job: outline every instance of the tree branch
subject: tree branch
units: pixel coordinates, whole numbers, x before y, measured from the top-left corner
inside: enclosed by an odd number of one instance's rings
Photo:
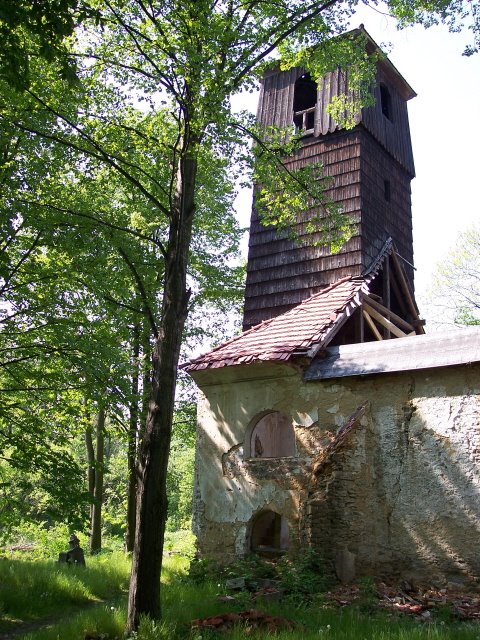
[[[142,299],[145,315],[147,316],[150,326],[155,338],[158,338],[158,329],[156,324],[154,315],[149,304],[148,297],[142,280],[135,266],[125,251],[122,247],[118,247],[117,249],[131,271],[137,286],[138,291]]]
[[[291,14],[285,22],[285,25],[290,25],[277,35],[279,26],[273,27],[268,34],[264,34],[266,42],[271,36],[276,35],[274,41],[270,44],[256,56],[235,76],[230,85],[232,90],[237,89],[244,78],[257,65],[271,53],[284,41],[304,24],[322,13],[322,12],[338,3],[338,0],[330,0],[319,6],[316,2],[310,5],[307,9],[303,8]],[[250,57],[255,49],[255,44],[238,59],[236,67],[240,65]],[[295,21],[295,16],[300,15],[301,17]]]
[[[36,235],[31,245],[12,270],[9,275],[4,281],[4,285],[0,289],[0,295],[7,289],[9,284],[12,279],[29,257],[39,243],[41,235],[41,230]]]
[[[80,127],[74,123],[65,116],[58,112],[30,90],[27,92],[36,100],[50,113],[61,120],[75,131],[97,151],[97,153],[79,146],[72,142],[37,130],[33,130],[17,122],[12,123],[21,129],[42,137],[56,141],[70,148],[75,149],[105,162],[118,172],[132,184],[140,190],[142,194],[164,213],[168,218],[170,214],[169,210],[148,190],[144,186],[140,181],[118,164],[120,162],[125,165],[145,173],[138,165],[133,165],[122,158],[115,156],[107,151],[95,140]],[[148,179],[156,182],[152,177],[147,174]],[[162,187],[158,183],[157,186]]]
[[[126,233],[140,239],[150,242],[159,248],[160,251],[165,258],[166,255],[166,251],[163,245],[159,240],[155,239],[152,235],[148,236],[134,230],[109,222],[91,214],[74,210],[69,208],[59,207],[50,203],[44,203],[36,201],[19,199],[18,202],[50,209],[62,213],[67,213],[73,216],[91,220],[100,225],[110,229]]]

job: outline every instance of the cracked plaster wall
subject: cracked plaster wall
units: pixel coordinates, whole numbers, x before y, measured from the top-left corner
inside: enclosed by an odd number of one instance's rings
[[[267,364],[249,367],[249,378],[229,379],[219,371],[196,379],[203,392],[199,403],[194,524],[201,553],[227,561],[248,551],[249,522],[258,511],[267,508],[283,514],[289,523],[291,553],[310,545],[319,550],[332,568],[342,553],[353,554],[356,574],[399,575],[412,579],[436,581],[476,579],[480,574],[478,544],[480,525],[480,367],[473,366],[305,383],[294,369]],[[290,416],[295,430],[297,454],[295,458],[245,460],[243,454],[244,435],[255,417],[267,410],[279,410]],[[312,462],[359,405],[368,399],[370,408],[318,478],[312,479]]]

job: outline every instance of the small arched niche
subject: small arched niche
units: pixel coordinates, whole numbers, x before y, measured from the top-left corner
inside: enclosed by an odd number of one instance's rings
[[[246,457],[255,458],[265,458],[292,457],[296,455],[295,446],[295,436],[293,427],[290,419],[286,414],[277,411],[273,411],[265,414],[258,419],[253,425],[246,443],[245,451]]]
[[[252,552],[267,555],[274,555],[284,553],[289,549],[289,531],[288,524],[284,516],[271,510],[264,510],[257,514],[253,519],[251,523],[250,534],[250,548]]]
[[[293,119],[295,126],[297,132],[309,133],[313,131],[315,118],[315,111],[317,100],[317,84],[313,81],[307,72],[296,80],[294,88],[294,94]]]

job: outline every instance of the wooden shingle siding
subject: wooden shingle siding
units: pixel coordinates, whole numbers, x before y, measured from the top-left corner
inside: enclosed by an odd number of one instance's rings
[[[308,260],[302,263],[287,263],[279,260],[275,268],[279,278],[272,282],[285,282],[284,288],[288,290],[288,279],[294,277],[305,276],[305,282],[311,282],[307,286],[315,286],[319,284],[325,284],[329,281],[319,277],[319,273],[326,273],[329,269],[335,271],[347,266],[350,267],[356,265],[359,261],[359,252],[350,251],[347,253],[340,253],[331,258],[322,258],[314,260]],[[250,294],[255,296],[253,284],[261,283],[271,283],[273,280],[266,278],[270,272],[271,264],[265,269],[259,268],[257,262],[257,268],[252,274],[250,280]]]
[[[327,265],[339,266],[345,262],[344,256],[348,253],[361,250],[361,239],[358,235],[351,238],[342,249],[339,253],[332,256],[327,247],[321,246],[312,247],[309,252],[308,260],[299,263],[295,250],[289,251],[287,250],[274,252],[269,250],[268,245],[264,246],[260,245],[258,255],[252,258],[252,268],[249,272],[249,278],[251,282],[258,281],[259,276],[265,279],[265,274],[260,274],[264,270],[276,269],[280,266],[286,265],[301,272],[304,267],[307,270],[313,270],[309,265],[313,264],[321,270]],[[320,259],[325,259],[325,263],[320,263]]]
[[[262,226],[254,209],[251,222],[245,299],[244,326],[251,326],[262,320],[276,316],[340,278],[354,274],[358,275],[363,271],[358,233],[353,226],[354,237],[342,248],[342,257],[330,253],[328,247],[314,245],[319,239],[319,234],[306,234],[305,223],[310,217],[310,212],[305,212],[294,227],[298,242],[287,238],[273,228]],[[332,177],[334,181],[328,191],[329,198],[342,204],[343,212],[349,216],[352,224],[359,223],[361,218],[360,165],[360,131],[353,134],[341,131],[321,139],[310,137],[287,164],[291,169],[313,162],[322,162],[325,175]],[[258,314],[257,309],[265,310]]]
[[[413,265],[413,245],[410,176],[406,170],[382,148],[375,141],[367,132],[363,132],[361,163],[361,198],[363,247],[366,265],[375,258],[383,243],[388,237],[392,238],[399,254]],[[391,187],[391,196],[390,203],[386,201],[384,195],[384,180],[389,180]],[[405,264],[406,273],[413,291],[413,269]]]

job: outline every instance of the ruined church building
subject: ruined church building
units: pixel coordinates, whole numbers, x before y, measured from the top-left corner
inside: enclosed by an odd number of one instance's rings
[[[261,224],[253,208],[250,232],[243,333],[207,354],[190,361],[186,367],[200,389],[194,501],[194,526],[200,553],[224,562],[252,552],[272,556],[313,548],[322,556],[326,568],[345,582],[363,575],[402,577],[416,582],[477,581],[480,575],[479,533],[480,529],[480,332],[478,328],[426,334],[415,303],[410,184],[415,174],[407,108],[414,91],[386,57],[377,62],[376,105],[362,110],[352,130],[339,128],[326,111],[331,98],[348,89],[348,73],[337,70],[326,75],[318,88],[303,68],[268,71],[263,80],[257,116],[261,125],[294,126],[302,135],[300,147],[287,161],[292,168],[321,160],[332,181],[329,194],[352,219],[353,235],[335,256],[304,231],[308,210],[296,226],[302,242],[292,240]],[[366,33],[368,50],[378,47]]]

